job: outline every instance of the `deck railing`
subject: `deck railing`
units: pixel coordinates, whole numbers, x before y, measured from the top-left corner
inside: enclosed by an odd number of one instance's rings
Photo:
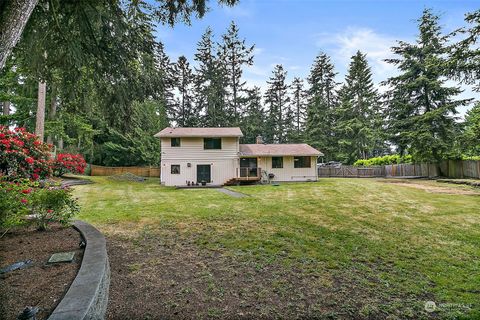
[[[259,179],[261,176],[261,168],[255,168],[243,167],[239,167],[240,171],[238,176],[239,178],[254,179]]]

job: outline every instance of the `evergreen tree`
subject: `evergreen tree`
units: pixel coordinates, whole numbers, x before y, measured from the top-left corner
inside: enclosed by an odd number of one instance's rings
[[[475,85],[475,91],[480,91],[480,70],[478,66],[480,65],[480,49],[478,46],[478,40],[480,36],[480,9],[466,15],[465,21],[469,24],[469,28],[462,28],[456,31],[454,35],[459,34],[466,35],[466,37],[458,42],[451,46],[450,51],[451,56],[448,61],[447,68],[449,75],[453,76],[462,82],[469,85]]]
[[[198,67],[195,68],[196,72],[195,83],[196,104],[198,110],[203,112],[203,117],[201,125],[208,127],[217,127],[225,125],[228,117],[225,106],[225,99],[226,91],[224,86],[225,80],[224,71],[214,51],[213,33],[211,29],[207,28],[197,46],[197,52],[194,59],[198,62]]]
[[[302,137],[305,129],[306,113],[306,100],[307,96],[306,92],[304,88],[303,80],[297,77],[295,77],[292,82],[291,86],[292,93],[291,108],[293,112],[293,132],[290,133],[290,141],[294,141],[298,142],[302,140]]]
[[[230,114],[229,125],[236,125],[239,123],[245,96],[245,81],[242,80],[243,67],[253,65],[253,54],[254,46],[247,46],[244,40],[239,40],[239,30],[235,23],[232,22],[226,34],[222,35],[222,41],[219,45],[219,55],[225,75],[226,79],[225,83],[228,90],[227,96],[228,112]]]
[[[385,60],[399,68],[401,75],[389,79],[386,83],[392,88],[387,94],[388,103],[389,131],[391,141],[397,145],[400,153],[410,152],[416,161],[437,161],[447,157],[451,149],[453,136],[455,131],[455,116],[458,107],[468,104],[468,100],[456,100],[455,96],[461,93],[460,87],[450,87],[446,85],[445,70],[448,37],[442,35],[438,16],[433,14],[430,9],[426,9],[418,22],[419,33],[416,43],[399,42],[392,50],[399,58]]]
[[[168,115],[175,115],[175,101],[174,90],[175,86],[174,65],[170,60],[168,56],[164,51],[164,47],[162,43],[158,43],[156,47],[155,56],[155,67],[158,73],[159,83],[159,87],[158,89],[159,93],[157,98],[162,104],[165,110]]]
[[[337,104],[336,89],[337,84],[335,80],[336,73],[329,57],[324,53],[320,53],[316,58],[310,72],[308,79],[309,88],[307,91],[306,130],[306,136],[308,143],[322,151],[324,153],[327,160],[335,160],[338,148],[334,131],[335,123],[334,112]]]
[[[462,150],[465,155],[472,156],[480,156],[480,103],[477,103],[472,109],[467,112],[465,119],[464,126],[464,130],[461,139],[462,146]]]
[[[344,84],[339,92],[339,105],[337,113],[337,120],[336,127],[340,152],[339,156],[342,161],[348,163],[352,163],[359,159],[365,159],[374,155],[373,152],[376,139],[378,138],[374,135],[379,133],[374,126],[376,117],[379,110],[379,97],[372,80],[372,74],[365,55],[358,51],[352,58]]]
[[[242,118],[242,123],[241,128],[244,133],[244,137],[242,139],[242,143],[255,143],[257,135],[263,137],[265,130],[265,115],[262,104],[262,95],[259,87],[255,86],[253,89],[247,90],[247,95],[245,108],[244,115]]]
[[[175,81],[178,94],[174,110],[173,119],[178,127],[193,127],[197,125],[200,115],[194,103],[194,93],[193,88],[194,76],[191,68],[185,56],[180,56],[174,67],[174,72],[176,77]]]
[[[269,143],[282,143],[286,142],[286,131],[291,125],[286,121],[292,119],[291,114],[288,114],[289,108],[290,98],[288,94],[288,87],[285,81],[286,79],[287,72],[282,65],[276,65],[273,71],[273,75],[267,83],[268,87],[265,94],[265,103],[268,107],[267,117],[266,121],[265,138]]]

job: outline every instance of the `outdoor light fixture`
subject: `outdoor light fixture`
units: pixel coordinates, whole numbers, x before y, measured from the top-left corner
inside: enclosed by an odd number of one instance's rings
[[[191,163],[187,163],[187,167],[191,167]]]

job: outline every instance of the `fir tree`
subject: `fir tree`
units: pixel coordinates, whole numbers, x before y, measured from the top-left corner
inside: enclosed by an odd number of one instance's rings
[[[192,127],[196,126],[199,118],[199,114],[194,104],[193,81],[193,73],[187,60],[184,56],[180,56],[174,67],[174,72],[176,76],[176,88],[178,91],[178,98],[177,98],[173,116],[177,126],[184,127]]]
[[[282,65],[276,65],[273,71],[273,75],[267,83],[268,87],[265,94],[265,103],[268,107],[266,123],[265,140],[271,143],[282,143],[286,142],[286,130],[290,125],[287,121],[287,119],[292,119],[290,115],[287,114],[290,100],[288,93],[288,87],[285,81],[287,73],[284,69]]]
[[[320,53],[316,58],[310,72],[308,79],[309,88],[307,91],[306,130],[306,139],[310,144],[323,152],[327,160],[332,160],[336,159],[336,152],[338,149],[335,139],[334,130],[335,122],[334,113],[337,102],[336,92],[335,91],[337,84],[335,80],[336,73],[329,57],[324,53]]]
[[[293,132],[290,133],[290,141],[301,141],[305,129],[306,113],[306,100],[307,96],[306,92],[304,88],[303,80],[297,77],[295,77],[292,82],[291,86],[292,93],[291,108],[293,112]]]
[[[158,100],[163,104],[164,110],[171,118],[175,116],[175,106],[176,108],[174,93],[175,84],[174,67],[169,58],[164,51],[164,47],[162,43],[158,43],[156,47],[155,56],[155,68],[157,69],[160,82],[159,95]]]
[[[265,115],[262,104],[262,95],[259,87],[255,86],[253,89],[247,90],[247,95],[245,108],[244,115],[242,118],[242,123],[241,128],[244,133],[244,137],[242,139],[243,143],[255,143],[257,135],[263,137],[265,130]]]
[[[467,112],[465,119],[464,126],[464,130],[461,138],[462,148],[463,153],[469,156],[480,156],[480,103],[477,103],[472,109]]]
[[[226,34],[222,35],[222,41],[219,45],[219,57],[222,63],[224,69],[228,91],[228,111],[231,115],[229,125],[238,125],[242,111],[242,106],[244,101],[245,83],[242,79],[243,67],[248,66],[253,64],[253,54],[254,46],[247,46],[244,40],[239,40],[239,30],[235,23],[232,22]]]
[[[211,29],[208,27],[198,44],[195,59],[198,63],[198,67],[196,67],[195,87],[196,101],[197,109],[203,112],[202,125],[208,127],[216,127],[225,125],[227,121],[227,115],[225,105],[225,99],[226,91],[224,85],[225,80],[224,71],[219,60],[218,60],[214,51],[213,34]]]
[[[389,79],[386,83],[392,88],[387,94],[390,138],[398,147],[400,153],[410,152],[416,161],[437,161],[445,158],[451,149],[453,136],[455,131],[455,116],[458,107],[468,104],[468,100],[456,100],[455,97],[462,92],[459,87],[450,87],[446,85],[445,70],[448,37],[442,35],[438,16],[433,14],[430,9],[426,9],[418,22],[419,34],[416,43],[399,42],[398,46],[391,48],[398,58],[385,60],[399,68],[400,75]]]
[[[379,133],[374,126],[379,108],[379,97],[372,80],[372,74],[365,55],[358,51],[352,58],[344,84],[339,92],[339,105],[337,113],[337,120],[336,127],[340,151],[340,157],[343,162],[352,163],[358,159],[365,159],[374,155],[373,152],[377,138],[375,135]]]

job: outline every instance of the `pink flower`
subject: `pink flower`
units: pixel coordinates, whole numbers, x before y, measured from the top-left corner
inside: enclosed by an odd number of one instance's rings
[[[47,212],[48,213],[52,213],[54,211],[52,209],[48,209]]]
[[[27,194],[31,193],[31,188],[23,190],[22,191],[23,194]]]
[[[22,198],[21,201],[21,203],[26,204],[28,203],[28,200],[24,198]]]
[[[29,157],[25,159],[26,162],[30,164],[33,164],[34,163],[34,159],[31,157]]]

